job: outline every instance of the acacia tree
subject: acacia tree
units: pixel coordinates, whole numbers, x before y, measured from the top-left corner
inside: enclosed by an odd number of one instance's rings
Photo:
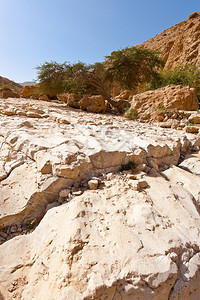
[[[47,88],[53,88],[52,80],[57,91],[58,90],[57,85],[60,81],[60,86],[61,90],[65,90],[67,92],[72,92],[80,94],[99,93],[113,106],[119,110],[120,109],[117,102],[111,99],[111,89],[114,82],[118,82],[121,87],[130,89],[135,88],[140,84],[144,82],[148,82],[157,77],[158,75],[157,69],[163,66],[163,62],[160,58],[158,52],[136,47],[132,47],[116,51],[111,55],[106,57],[106,61],[102,63],[97,63],[89,65],[81,62],[74,64],[65,64],[59,65],[55,63],[52,65],[45,64],[37,68],[38,70],[38,77],[41,87],[44,83]],[[49,66],[50,68],[50,76],[48,70]],[[51,75],[55,73],[55,77]]]
[[[116,51],[111,55],[106,57],[106,61],[103,63],[96,63],[92,65],[88,65],[80,62],[76,64],[71,65],[71,75],[67,81],[69,85],[75,93],[81,86],[81,84],[86,83],[90,86],[95,87],[98,92],[113,106],[119,109],[118,103],[111,99],[111,89],[114,82],[118,82],[120,85],[122,87],[130,89],[136,88],[139,84],[150,81],[158,77],[158,69],[164,65],[164,64],[157,51],[152,51],[142,48],[132,47]]]
[[[65,88],[64,83],[64,79],[66,75],[66,73],[69,67],[67,62],[62,63],[64,64],[60,64],[54,61],[50,61],[52,62],[45,62],[45,63],[41,65],[36,67],[37,73],[37,79],[39,82],[38,87],[38,91],[42,93],[47,95],[52,98],[56,98],[56,95],[60,93],[64,92]]]

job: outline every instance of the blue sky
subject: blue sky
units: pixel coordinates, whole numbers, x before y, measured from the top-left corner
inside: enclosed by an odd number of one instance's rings
[[[105,55],[109,55],[112,51],[128,46],[137,45],[161,32],[166,29],[186,19],[188,15],[195,11],[200,12],[200,4],[199,0],[136,0],[36,0],[0,0],[0,36],[1,40],[0,51],[0,75],[13,80],[17,82],[30,81],[36,78],[36,72],[35,67],[43,62],[54,60],[61,63],[65,61],[76,62],[80,60],[85,62],[92,63],[98,61],[103,61]]]

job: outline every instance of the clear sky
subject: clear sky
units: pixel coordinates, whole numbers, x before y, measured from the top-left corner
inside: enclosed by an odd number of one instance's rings
[[[53,60],[61,63],[65,61],[72,62],[82,61],[90,63],[104,60],[104,56],[108,55],[114,50],[130,46],[139,44],[168,28],[186,19],[188,15],[195,11],[200,12],[200,0],[115,0],[0,0],[0,75],[8,78],[17,82],[30,81],[36,78],[36,72],[35,67],[43,62]]]

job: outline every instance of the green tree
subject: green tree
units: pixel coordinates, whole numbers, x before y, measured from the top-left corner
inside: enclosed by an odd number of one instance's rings
[[[135,88],[142,83],[151,81],[158,76],[158,68],[163,67],[163,62],[160,58],[158,52],[136,47],[132,47],[116,51],[110,56],[106,56],[106,60],[102,63],[97,63],[88,65],[84,63],[80,62],[73,64],[69,64],[65,63],[61,65],[54,62],[44,64],[38,67],[37,67],[40,86],[46,94],[53,96],[61,92],[72,92],[80,95],[94,93],[99,93],[113,106],[119,110],[118,103],[111,98],[111,92],[113,83],[118,82],[121,87],[130,89]]]
[[[67,63],[60,64],[54,61],[50,61],[52,62],[45,62],[45,63],[41,65],[36,67],[37,73],[37,80],[39,81],[38,90],[39,92],[47,95],[51,98],[56,98],[56,94],[63,93],[65,89],[64,82],[65,77],[69,67]]]

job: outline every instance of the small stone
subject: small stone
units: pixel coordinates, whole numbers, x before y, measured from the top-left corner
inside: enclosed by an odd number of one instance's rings
[[[185,129],[187,133],[198,133],[200,128],[200,127],[194,126],[186,126]]]
[[[66,196],[67,198],[70,192],[70,190],[68,189],[64,189],[60,191],[59,196],[65,198]]]
[[[99,182],[97,179],[93,179],[88,182],[88,186],[90,190],[96,190],[98,188]]]
[[[141,164],[137,166],[135,170],[138,171],[144,171],[146,167],[146,164]]]
[[[128,179],[135,180],[137,179],[136,175],[132,174],[128,174],[127,177]]]
[[[60,191],[59,196],[58,203],[61,204],[65,201],[66,201],[66,199],[69,195],[70,194],[70,190],[68,189],[64,189]]]
[[[144,180],[141,180],[138,182],[140,189],[144,189],[144,188],[148,187],[148,183]]]
[[[27,117],[34,118],[42,118],[42,116],[40,114],[32,112],[27,112],[26,115]]]
[[[108,180],[112,180],[111,179],[113,175],[113,173],[108,173],[106,176],[107,181]]]
[[[173,119],[176,119],[178,117],[177,113],[176,113],[172,114],[173,115],[169,118]]]
[[[165,116],[164,120],[162,121],[165,122],[169,119],[168,116]]]
[[[189,122],[195,124],[200,124],[200,114],[199,114],[195,113],[197,114],[192,114],[188,119]]]
[[[10,232],[13,233],[17,231],[17,230],[16,226],[12,226],[10,229]]]
[[[83,194],[83,191],[75,191],[77,192],[73,192],[73,196],[79,196]]]

